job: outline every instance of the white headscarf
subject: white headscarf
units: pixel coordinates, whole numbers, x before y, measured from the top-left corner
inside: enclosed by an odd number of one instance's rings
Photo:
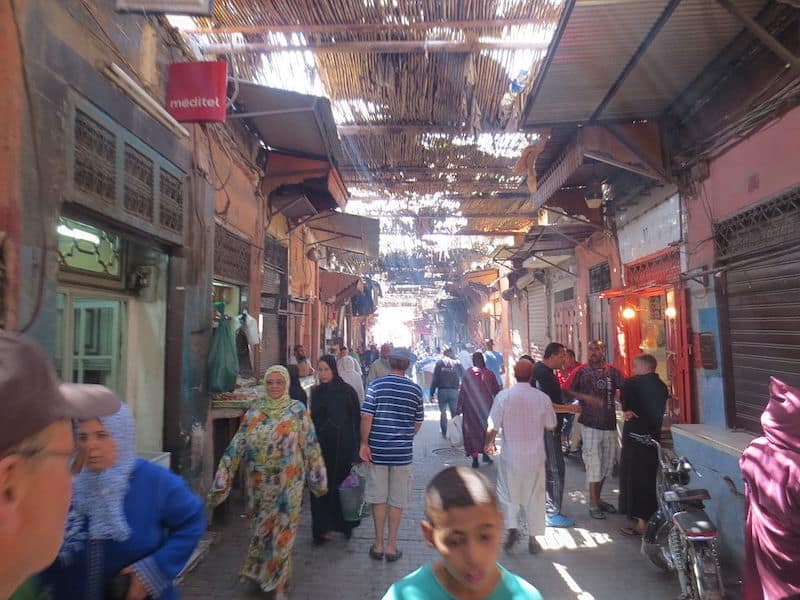
[[[365,394],[362,379],[361,373],[358,372],[355,360],[350,356],[346,356],[340,359],[338,366],[340,377],[347,383],[354,388],[358,395],[360,403],[363,403]]]

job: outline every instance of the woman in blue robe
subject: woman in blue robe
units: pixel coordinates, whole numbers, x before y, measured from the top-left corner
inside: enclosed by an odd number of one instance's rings
[[[124,403],[119,412],[111,417],[81,422],[78,426],[78,443],[86,458],[85,468],[74,478],[72,503],[68,517],[64,543],[54,564],[37,577],[41,591],[54,600],[78,599],[93,600],[116,597],[138,600],[146,598],[174,599],[179,597],[172,582],[187,563],[205,528],[203,503],[187,486],[183,479],[162,467],[136,457],[134,421],[129,409]]]

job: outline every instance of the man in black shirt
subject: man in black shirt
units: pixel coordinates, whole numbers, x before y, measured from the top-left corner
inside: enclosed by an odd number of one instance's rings
[[[546,505],[547,513],[546,522],[549,527],[571,527],[575,524],[574,520],[561,514],[565,480],[565,466],[561,443],[561,435],[564,419],[564,414],[573,410],[573,406],[563,403],[562,390],[554,370],[562,368],[566,353],[565,346],[554,341],[545,348],[543,360],[535,363],[531,381],[531,385],[538,388],[549,396],[551,400],[558,419],[557,427],[553,430],[545,432],[546,470]]]
[[[440,410],[440,429],[443,438],[447,436],[447,409],[450,409],[450,419],[454,417],[456,411],[462,372],[462,366],[454,359],[452,350],[446,347],[442,353],[442,357],[435,366],[430,388],[430,397],[432,402],[437,398]]]

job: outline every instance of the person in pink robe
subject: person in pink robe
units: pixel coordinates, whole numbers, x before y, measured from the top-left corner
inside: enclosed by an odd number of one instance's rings
[[[745,534],[745,562],[743,572],[743,600],[783,600],[800,598],[800,390],[771,377],[769,402],[761,417],[764,436],[754,439],[743,454],[740,462],[747,500]]]
[[[457,403],[456,414],[463,414],[463,439],[466,455],[472,458],[472,468],[479,468],[478,455],[483,453],[485,463],[492,463],[491,458],[485,454],[485,439],[488,418],[493,402],[494,396],[499,392],[501,388],[494,373],[486,368],[483,354],[476,351],[472,356],[473,366],[464,370]]]

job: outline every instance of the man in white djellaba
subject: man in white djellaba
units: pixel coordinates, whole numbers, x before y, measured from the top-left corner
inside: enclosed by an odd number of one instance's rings
[[[508,531],[504,548],[508,553],[520,539],[518,520],[520,509],[524,509],[529,531],[528,551],[535,555],[542,549],[535,537],[545,533],[546,478],[545,463],[544,432],[553,430],[558,422],[550,398],[543,392],[531,386],[530,382],[533,372],[533,363],[523,359],[514,366],[514,376],[517,383],[499,393],[495,398],[488,421],[486,454],[496,454],[495,437],[502,430],[502,453],[499,457],[497,471],[497,494],[503,508],[505,527]]]

